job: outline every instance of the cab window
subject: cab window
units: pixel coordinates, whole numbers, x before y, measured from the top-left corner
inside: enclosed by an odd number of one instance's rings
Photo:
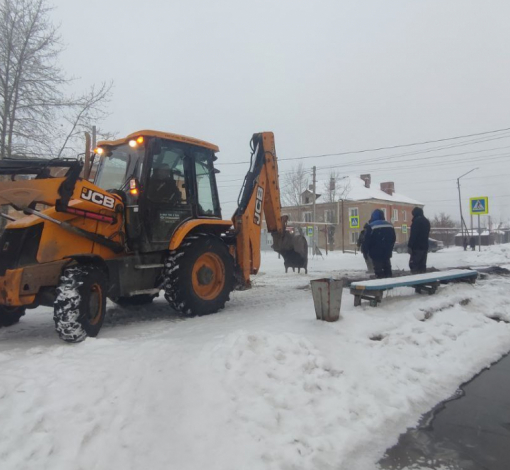
[[[175,205],[187,204],[187,196],[185,180],[184,161],[184,152],[181,148],[163,146],[159,155],[154,155],[150,172],[147,193],[147,198],[153,202],[160,202]]]
[[[133,178],[139,178],[144,155],[144,148],[132,148],[127,145],[122,145],[111,149],[109,156],[103,156],[97,172],[95,184],[99,187],[106,190],[118,190],[125,189],[128,179]]]
[[[198,215],[207,216],[218,216],[218,213],[215,195],[216,194],[214,182],[215,181],[214,172],[214,168],[212,162],[212,154],[209,152],[202,152],[196,151],[194,156],[195,158],[195,170],[197,181],[197,193],[198,204],[197,209]]]

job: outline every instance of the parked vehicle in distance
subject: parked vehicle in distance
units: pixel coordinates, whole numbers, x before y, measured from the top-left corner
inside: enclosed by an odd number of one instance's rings
[[[428,239],[429,243],[429,252],[436,252],[444,248],[444,244],[443,241],[437,240],[430,238]]]
[[[430,238],[428,239],[429,243],[429,247],[428,251],[431,252],[436,252],[444,248],[444,243],[441,241]],[[407,242],[403,242],[405,243],[396,243],[394,246],[393,251],[397,252],[398,253],[407,253],[408,249]]]

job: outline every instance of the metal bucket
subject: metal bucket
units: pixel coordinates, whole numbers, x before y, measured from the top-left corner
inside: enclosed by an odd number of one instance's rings
[[[316,315],[317,319],[330,322],[337,321],[340,317],[340,311],[343,287],[343,281],[330,278],[326,278],[322,279],[314,280],[310,281]]]

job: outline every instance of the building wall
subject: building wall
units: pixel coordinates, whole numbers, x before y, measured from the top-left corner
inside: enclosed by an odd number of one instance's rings
[[[386,213],[386,220],[392,221],[396,230],[397,242],[407,242],[412,218],[411,211],[416,206],[402,203],[394,204],[384,201],[370,200],[368,201],[350,201],[316,204],[316,219],[319,233],[318,240],[319,247],[323,250],[326,246],[326,225],[320,225],[331,222],[330,226],[334,227],[334,242],[329,244],[328,248],[333,250],[355,250],[357,237],[363,228],[364,224],[368,222],[372,213],[376,209],[383,209]],[[293,226],[292,222],[299,222],[299,226],[312,226],[313,205],[309,204],[299,207],[282,207],[282,213],[290,216],[289,226]],[[349,215],[355,212],[356,208],[360,219],[360,227],[354,230],[349,227]],[[392,220],[393,210],[399,211],[397,220]],[[402,233],[402,224],[407,224],[407,234]],[[305,223],[306,213],[310,214],[308,223]],[[326,212],[330,211],[329,221]]]

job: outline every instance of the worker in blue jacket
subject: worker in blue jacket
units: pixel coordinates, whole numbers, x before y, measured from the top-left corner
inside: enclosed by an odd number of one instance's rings
[[[375,275],[378,278],[383,278],[392,277],[391,259],[394,245],[396,240],[395,230],[392,224],[385,220],[384,213],[380,208],[373,211],[373,212],[365,233],[365,238],[363,244],[363,251],[368,253],[373,262]]]

